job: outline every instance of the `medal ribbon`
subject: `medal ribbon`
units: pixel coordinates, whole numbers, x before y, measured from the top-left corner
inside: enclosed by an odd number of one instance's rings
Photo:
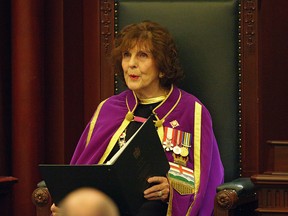
[[[176,145],[178,145],[180,148],[182,139],[183,133],[183,132],[179,130],[177,130],[177,134]]]
[[[192,146],[190,145],[191,141],[191,134],[186,132],[183,132],[182,143],[183,146],[188,148],[188,147]]]

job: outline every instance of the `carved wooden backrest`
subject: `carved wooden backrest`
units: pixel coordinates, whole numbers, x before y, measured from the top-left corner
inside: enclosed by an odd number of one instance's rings
[[[155,20],[169,28],[179,44],[183,67],[190,80],[187,89],[200,98],[206,105],[210,111],[214,120],[215,130],[226,171],[225,176],[227,181],[237,176],[250,176],[259,171],[259,154],[258,150],[259,143],[257,136],[259,129],[257,113],[258,104],[257,100],[258,96],[256,87],[258,82],[258,0],[194,0],[172,1],[154,1],[102,0],[101,5],[101,54],[102,71],[112,71],[106,57],[111,47],[115,33],[125,24],[146,19]],[[119,92],[117,76],[115,82],[115,93]],[[195,47],[200,47],[203,46],[203,50],[196,51]],[[199,36],[195,33],[203,34],[206,41]],[[203,66],[210,67],[209,72],[202,68]],[[202,55],[204,50],[207,56]],[[218,115],[219,111],[223,114]]]
[[[102,42],[103,52],[108,53],[113,40],[113,29],[115,34],[125,25],[143,20],[152,20],[160,23],[167,27],[174,36],[180,52],[180,58],[185,72],[186,78],[181,87],[195,95],[203,101],[210,111],[213,119],[215,132],[225,169],[225,176],[226,182],[242,175],[246,176],[256,171],[258,167],[251,162],[257,153],[250,151],[258,143],[246,144],[254,139],[247,134],[243,135],[246,130],[246,125],[253,126],[253,111],[246,110],[247,105],[254,105],[254,98],[242,97],[246,90],[252,91],[249,81],[242,82],[255,68],[254,62],[257,58],[257,48],[255,30],[255,11],[257,7],[257,1],[220,0],[197,0],[175,1],[152,1],[128,0],[110,1],[102,2],[102,22]],[[115,93],[120,92],[122,87],[115,75]],[[252,119],[243,118],[243,111]]]

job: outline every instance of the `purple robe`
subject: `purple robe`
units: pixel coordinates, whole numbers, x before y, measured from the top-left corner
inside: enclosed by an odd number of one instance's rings
[[[195,189],[190,193],[185,192],[181,194],[181,182],[179,191],[175,189],[173,184],[170,184],[170,197],[167,215],[180,216],[186,215],[201,216],[207,216],[213,214],[214,199],[216,192],[216,187],[223,183],[224,173],[222,163],[220,157],[216,140],[213,132],[211,116],[208,111],[200,101],[194,96],[174,86],[173,85],[167,97],[159,106],[157,106],[153,111],[157,119],[162,123],[158,130],[159,138],[164,139],[164,128],[171,128],[191,134],[189,152],[185,166],[193,171],[197,175],[195,179]],[[102,163],[109,154],[116,143],[114,136],[128,124],[131,119],[128,117],[127,113],[133,113],[138,104],[135,94],[131,90],[127,90],[117,95],[115,95],[102,102],[98,107],[92,119],[82,134],[71,161],[71,164],[93,164]],[[194,137],[198,137],[195,133],[195,110],[201,107],[200,125],[198,129],[200,135],[199,139],[199,149],[194,148]],[[166,151],[167,159],[171,162],[176,162],[173,151]]]

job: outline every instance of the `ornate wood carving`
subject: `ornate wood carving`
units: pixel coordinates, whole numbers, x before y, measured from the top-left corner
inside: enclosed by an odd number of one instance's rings
[[[247,0],[245,1],[244,2],[243,10],[244,16],[243,14],[244,22],[244,29],[243,27],[244,33],[244,43],[247,47],[250,53],[251,52],[255,52],[256,50],[256,40],[257,42],[256,36],[257,38],[256,29],[256,9],[257,5],[256,0]]]
[[[217,204],[218,205],[222,208],[225,209],[231,209],[238,200],[238,196],[235,190],[221,190],[223,191],[219,191],[216,196]]]
[[[257,151],[259,144],[258,134],[259,134],[259,94],[258,90],[259,82],[258,51],[258,6],[259,0],[239,0],[240,8],[240,24],[239,31],[240,49],[239,56],[240,54],[239,68],[240,90],[239,94],[240,106],[240,134],[239,134],[241,146],[240,145],[241,153],[241,172],[242,176],[251,176],[259,171],[259,152]],[[251,161],[255,161],[255,163],[251,163]]]
[[[105,1],[101,1],[101,10],[100,8],[101,14],[101,43],[102,41],[101,47],[104,48],[104,52],[106,55],[109,54],[109,50],[110,50],[114,32],[114,21],[113,23],[114,11],[114,1],[104,0]]]
[[[114,9],[115,5],[114,0],[101,0],[100,9],[100,21],[101,21],[100,25],[101,33],[100,43],[101,51],[100,49],[101,66],[100,70],[101,84],[101,98],[102,100],[107,98],[114,94],[114,75],[113,70],[108,57],[109,57],[111,49],[112,49],[112,45],[114,38]]]
[[[36,207],[36,215],[39,216],[47,216],[51,215],[51,213],[50,208],[52,204],[52,200],[49,192],[47,188],[45,187],[39,187],[35,189],[32,194],[32,201],[33,203]]]
[[[41,207],[46,206],[50,203],[51,203],[51,198],[47,188],[45,187],[42,187],[35,189],[32,194],[32,202],[37,206]]]

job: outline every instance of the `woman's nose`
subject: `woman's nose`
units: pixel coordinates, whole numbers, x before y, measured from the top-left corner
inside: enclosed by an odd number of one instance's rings
[[[133,54],[130,58],[129,63],[129,67],[133,68],[137,67],[138,63],[136,56],[133,56]]]

